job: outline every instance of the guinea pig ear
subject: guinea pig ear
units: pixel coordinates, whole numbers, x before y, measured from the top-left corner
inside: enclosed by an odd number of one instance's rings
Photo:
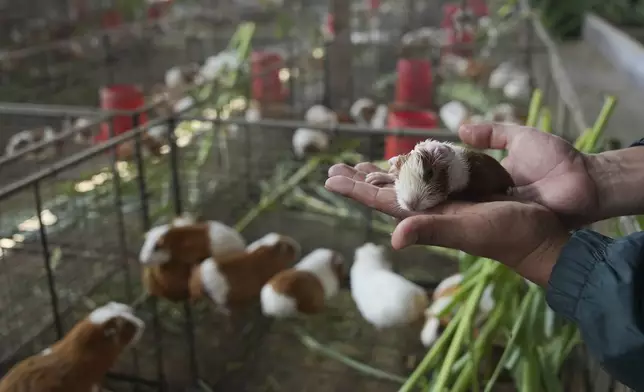
[[[406,153],[408,154],[403,154],[393,157],[388,160],[388,162],[390,166],[395,168],[398,170],[400,170],[402,166],[406,161],[411,153]]]
[[[155,251],[156,249],[160,249],[164,247],[165,247],[167,241],[165,237],[166,236],[162,236],[156,241],[155,246]]]
[[[392,167],[396,166],[397,162],[399,161],[401,156],[400,155],[392,157],[388,160],[388,164]]]

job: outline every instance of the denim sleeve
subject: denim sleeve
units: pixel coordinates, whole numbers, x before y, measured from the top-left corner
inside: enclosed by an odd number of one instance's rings
[[[631,145],[631,147],[640,146],[644,146],[644,138],[641,139],[635,142]]]
[[[577,324],[584,340],[590,351],[611,375],[622,383],[637,391],[644,391],[644,330],[643,326],[644,304],[644,232],[635,233],[621,239],[612,239],[590,230],[577,230],[562,251],[552,273],[546,295],[547,302],[554,311]]]

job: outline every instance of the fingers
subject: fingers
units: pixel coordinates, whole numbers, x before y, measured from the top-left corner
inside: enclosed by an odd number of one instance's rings
[[[380,168],[372,163],[368,162],[359,163],[354,167],[344,164],[336,164],[331,167],[328,172],[328,177],[338,176],[342,176],[351,178],[357,181],[364,181],[367,174],[374,172],[386,172]]]
[[[331,191],[352,199],[369,207],[380,211],[391,216],[402,219],[412,214],[399,208],[396,201],[396,194],[394,188],[380,188],[362,181],[357,181],[347,176],[337,175],[329,178],[325,184],[325,188]]]
[[[489,123],[485,124],[465,124],[460,127],[459,132],[460,139],[465,143],[475,148],[486,149],[507,149],[512,140],[522,131],[530,130],[533,128],[507,123]]]
[[[355,167],[356,170],[367,173],[368,174],[374,172],[384,172],[386,171],[382,169],[376,165],[370,162],[361,162],[363,163],[358,163]]]
[[[455,249],[466,251],[475,248],[479,240],[476,234],[477,230],[475,223],[478,217],[468,214],[434,215],[425,214],[409,217],[404,220],[397,226],[392,234],[392,238],[391,242],[394,249],[401,249],[414,244],[430,245]]]
[[[346,177],[352,179],[356,181],[364,181],[367,173],[357,170],[354,168],[345,164],[335,164],[330,168],[328,172],[328,176],[331,177],[339,176]]]

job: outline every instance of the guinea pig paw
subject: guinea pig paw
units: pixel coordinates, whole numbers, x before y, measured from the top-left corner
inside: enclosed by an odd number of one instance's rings
[[[395,177],[391,174],[380,172],[371,172],[373,173],[368,173],[365,179],[365,182],[374,185],[379,186],[383,186],[389,184],[393,184],[395,181]]]

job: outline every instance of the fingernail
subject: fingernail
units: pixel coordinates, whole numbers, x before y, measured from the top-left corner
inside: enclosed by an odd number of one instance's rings
[[[339,176],[335,176],[326,180],[325,184],[325,188],[332,191],[337,193],[344,194],[351,191],[352,187],[352,180],[345,177]]]

